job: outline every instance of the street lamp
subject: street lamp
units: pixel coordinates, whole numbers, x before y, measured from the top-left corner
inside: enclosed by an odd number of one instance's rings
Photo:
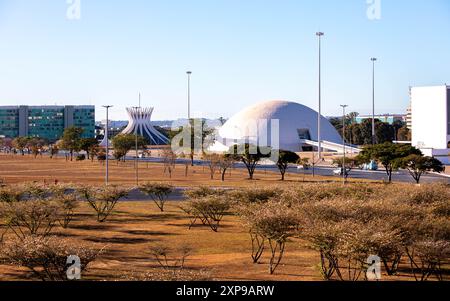
[[[372,144],[374,145],[376,144],[376,140],[375,121],[375,63],[377,60],[377,58],[371,58],[372,64],[372,108]]]
[[[190,104],[191,100],[190,85],[190,81],[192,73],[191,71],[187,71],[186,73],[188,77],[188,120],[192,119],[191,118],[191,111]]]
[[[135,148],[136,152],[135,165],[135,171],[136,185],[139,186],[139,164],[138,157],[139,159],[138,144],[138,127],[136,127],[135,132]],[[135,114],[140,114],[140,110],[141,108],[140,106],[138,107],[133,107],[134,111],[135,109]],[[139,93],[139,104],[141,96]]]
[[[347,105],[341,105],[341,106],[343,109],[343,162],[342,164],[343,180],[344,185],[346,182],[346,172],[347,174],[346,165],[346,154],[345,135],[345,126],[346,108],[349,106]]]
[[[321,39],[324,34],[323,32],[318,32],[317,31],[316,36],[318,36],[319,50],[319,100],[318,119],[318,152],[319,160],[323,159],[322,158],[321,139]]]
[[[105,105],[104,108],[106,108],[106,124],[105,128],[106,146],[106,168],[105,181],[106,187],[109,183],[109,109],[114,106],[109,105]]]

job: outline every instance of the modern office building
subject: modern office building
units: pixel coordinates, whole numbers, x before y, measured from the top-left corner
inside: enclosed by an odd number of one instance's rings
[[[443,86],[423,87],[411,87],[411,107],[412,129],[412,145],[422,150],[425,155],[433,156],[440,160],[446,164],[450,164],[450,86],[444,85]]]
[[[65,129],[73,126],[83,128],[83,137],[88,138],[95,136],[95,106],[0,106],[0,136],[13,138],[21,136],[26,137],[37,137],[46,139],[52,142],[58,140],[62,135]]]

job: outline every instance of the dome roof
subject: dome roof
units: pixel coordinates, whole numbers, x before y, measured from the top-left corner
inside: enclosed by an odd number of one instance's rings
[[[268,101],[251,106],[238,113],[227,121],[219,131],[219,135],[222,139],[226,139],[225,145],[231,146],[234,143],[243,143],[243,141],[256,144],[257,143],[261,146],[270,146],[275,148],[277,130],[276,127],[279,127],[279,149],[294,151],[302,151],[302,139],[318,141],[318,113],[308,107],[297,103],[285,101]],[[328,120],[322,116],[321,123],[321,140],[336,143],[341,143],[340,135]]]

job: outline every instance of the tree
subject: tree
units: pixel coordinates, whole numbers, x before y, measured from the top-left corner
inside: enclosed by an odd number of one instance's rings
[[[69,151],[70,155],[70,160],[73,161],[73,153],[80,150],[80,141],[84,130],[81,128],[75,127],[71,127],[66,129],[65,128],[61,141],[61,148],[62,148]]]
[[[2,256],[8,264],[24,267],[31,271],[36,278],[45,281],[68,281],[68,266],[67,261],[69,256],[76,254],[80,259],[81,267],[81,272],[86,271],[88,265],[98,257],[104,250],[95,250],[84,245],[80,245],[79,241],[75,242],[67,239],[54,236],[50,237],[34,236],[27,236],[23,239],[16,239],[7,242],[1,250]]]
[[[93,149],[99,145],[97,139],[93,138],[81,138],[79,141],[79,149],[84,151],[87,153],[87,157],[88,161],[90,158],[92,148]]]
[[[252,236],[252,246],[254,243],[254,238],[258,236],[260,242],[257,256],[264,251],[264,247],[260,245],[267,241],[269,245],[271,253],[269,264],[269,273],[273,274],[281,262],[284,254],[287,241],[298,233],[299,221],[297,214],[288,206],[280,202],[270,201],[264,204],[259,204],[255,206],[251,206],[252,210],[245,210],[249,214],[245,216],[247,225],[250,227],[250,232]]]
[[[163,159],[164,169],[164,175],[167,171],[169,173],[169,177],[172,178],[172,173],[175,168],[177,156],[170,148],[165,148],[164,150],[163,148],[161,155]]]
[[[136,136],[133,134],[122,134],[115,136],[112,140],[112,145],[114,149],[114,155],[118,161],[125,157],[129,151],[136,147]],[[147,143],[146,139],[141,136],[137,136],[138,142],[138,148],[144,148]]]
[[[26,148],[29,138],[27,137],[16,137],[12,142],[12,146],[16,149],[20,151],[22,155],[25,155],[24,150]]]
[[[400,158],[399,167],[407,169],[418,185],[420,182],[420,180],[423,174],[433,171],[439,173],[444,172],[445,168],[441,162],[436,159],[431,157],[414,154],[401,159]]]
[[[387,142],[388,143],[373,145],[375,146],[366,146],[361,152],[358,158],[361,162],[368,163],[372,160],[376,160],[384,166],[386,173],[388,177],[388,182],[391,183],[392,181],[392,175],[393,171],[399,168],[401,164],[401,160],[399,160],[411,155],[422,155],[421,151],[409,145],[394,144]]]
[[[408,128],[407,126],[404,126],[399,129],[398,128],[397,136],[397,140],[402,141],[411,141],[412,137],[411,136],[411,132]]]
[[[161,211],[162,212],[164,212],[164,206],[167,199],[172,192],[173,192],[174,188],[173,186],[161,183],[148,183],[146,184],[141,186],[139,189],[146,194],[150,196],[157,206]]]
[[[190,217],[191,221],[190,228],[191,228],[197,219],[201,219],[203,224],[209,226],[213,232],[218,232],[219,227],[221,222],[223,218],[228,212],[231,206],[229,201],[222,195],[211,195],[201,198],[195,199],[191,201],[182,208]]]
[[[115,186],[109,186],[104,188],[82,187],[79,191],[81,195],[89,204],[95,211],[97,215],[97,221],[101,223],[105,222],[106,220],[113,211],[116,205],[120,199],[128,195],[129,191],[119,188]]]
[[[249,174],[249,179],[253,181],[254,174],[256,167],[260,161],[264,158],[270,158],[270,153],[269,149],[264,149],[258,146],[255,146],[247,143],[242,145],[236,145],[231,147],[229,153],[233,156],[234,160],[243,162],[247,169]]]
[[[278,153],[278,157],[277,166],[280,172],[282,177],[283,182],[285,178],[285,174],[288,168],[290,163],[297,163],[300,159],[300,158],[296,153],[289,151],[280,150]]]
[[[59,148],[57,144],[54,144],[50,146],[49,151],[50,155],[50,159],[51,159],[56,156],[59,152]]]
[[[209,138],[213,132],[213,130],[209,128],[206,123],[206,120],[202,119],[191,119],[185,129],[190,133],[190,152],[191,166],[194,166],[194,156],[197,152],[197,154],[203,154],[208,147],[209,147],[212,142]]]
[[[221,176],[222,181],[225,181],[225,175],[228,169],[232,167],[233,167],[235,161],[234,160],[233,156],[231,156],[228,154],[224,154],[219,157],[218,165],[220,170]]]
[[[214,175],[216,172],[217,168],[219,168],[219,164],[221,157],[221,155],[214,153],[210,153],[212,154],[205,154],[203,155],[203,159],[207,161],[210,172],[210,177],[212,181],[214,179]]]

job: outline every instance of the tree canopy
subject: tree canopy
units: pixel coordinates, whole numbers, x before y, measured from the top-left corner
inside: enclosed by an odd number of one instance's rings
[[[392,172],[397,169],[401,167],[401,159],[402,159],[411,155],[422,155],[421,151],[409,145],[401,144],[396,144],[387,142],[387,143],[368,146],[364,147],[359,156],[358,155],[358,160],[368,164],[371,160],[375,160],[383,165],[386,171],[388,177],[388,181],[391,182],[392,180]]]

